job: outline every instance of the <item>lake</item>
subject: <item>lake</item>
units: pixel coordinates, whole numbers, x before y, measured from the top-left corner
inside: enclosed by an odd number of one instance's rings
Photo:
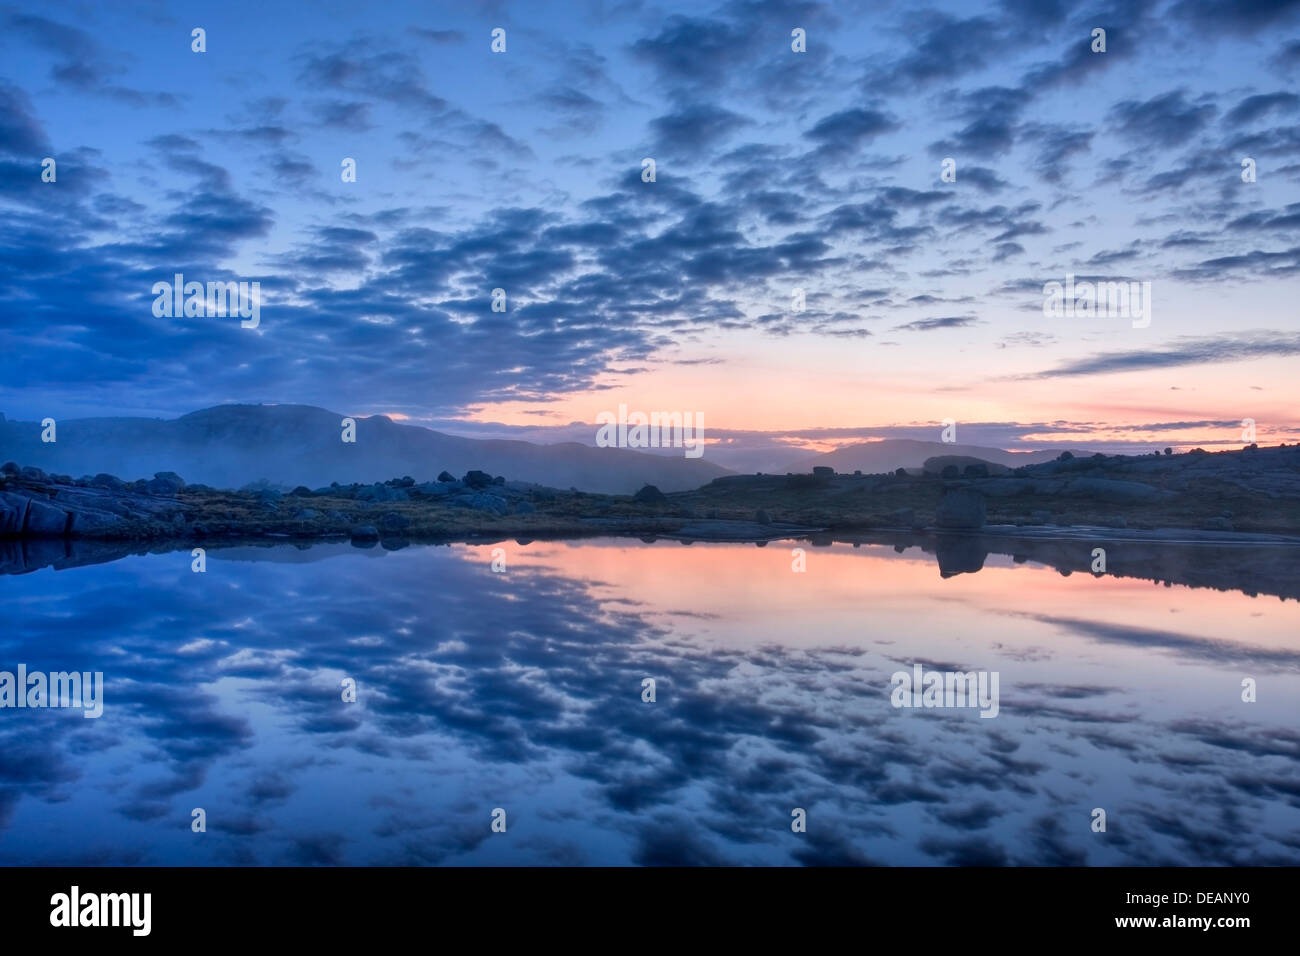
[[[189,550],[1,577],[0,670],[104,672],[103,716],[87,720],[77,708],[0,709],[0,863],[121,865],[970,864],[1300,864],[1300,603],[1271,596],[1073,572],[993,553],[979,572],[941,576],[934,555],[901,544],[695,543],[603,539],[361,548],[345,543],[208,550],[206,572],[193,573]],[[1000,702],[994,718],[973,707],[895,707],[891,675],[922,670],[996,673]],[[1254,680],[1255,701],[1243,701],[1243,679]],[[206,832],[192,830],[195,808],[205,814]]]

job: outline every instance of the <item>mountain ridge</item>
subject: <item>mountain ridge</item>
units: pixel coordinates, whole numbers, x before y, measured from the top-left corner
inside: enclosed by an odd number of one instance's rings
[[[172,419],[119,416],[58,421],[55,443],[40,441],[41,425],[0,418],[0,459],[12,459],[60,473],[150,475],[163,470],[181,473],[187,481],[232,488],[261,480],[289,486],[381,481],[403,474],[429,481],[445,470],[458,475],[476,469],[544,485],[612,494],[632,494],[647,483],[666,491],[690,490],[732,471],[707,461],[647,454],[632,449],[600,448],[575,442],[542,444],[513,439],[476,439],[452,435],[422,426],[397,423],[386,415],[346,416],[314,405],[278,404],[223,404],[193,411]],[[342,442],[342,421],[347,416],[355,421],[356,443]]]

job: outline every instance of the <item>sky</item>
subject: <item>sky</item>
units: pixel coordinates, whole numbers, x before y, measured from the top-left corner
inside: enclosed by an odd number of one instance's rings
[[[1239,447],[1247,417],[1263,445],[1300,440],[1300,124],[1300,0],[1141,0],[915,4],[786,2],[236,3],[0,3],[0,413],[23,420],[110,415],[174,416],[224,402],[301,402],[355,415],[382,414],[468,436],[595,442],[597,415],[620,407],[701,414],[712,452],[733,464],[782,448],[828,450],[847,442],[893,437],[939,440],[944,419],[956,421],[958,442],[1006,447]],[[260,282],[260,323],[245,329],[236,316],[155,316],[153,286],[179,272],[189,281]],[[1118,316],[1044,314],[1044,285],[1067,278],[1150,284],[1149,323]],[[492,311],[492,289],[505,290],[505,311]],[[42,181],[44,159],[55,159],[55,181]]]

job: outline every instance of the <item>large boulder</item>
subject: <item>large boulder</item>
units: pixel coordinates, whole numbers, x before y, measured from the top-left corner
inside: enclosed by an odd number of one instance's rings
[[[49,503],[36,499],[32,499],[27,509],[26,532],[31,536],[62,536],[66,534],[69,524],[69,516],[67,512]]]
[[[409,495],[403,488],[393,487],[378,482],[372,485],[360,487],[355,496],[357,500],[378,502],[399,501],[409,500]]]
[[[165,496],[175,496],[183,486],[183,481],[164,476],[160,473],[159,475],[145,483],[145,489],[149,494]]]
[[[1075,478],[1070,481],[1066,487],[1067,494],[1089,497],[1106,503],[1136,503],[1153,501],[1170,496],[1170,494],[1145,483],[1113,479],[1097,478]]]
[[[22,532],[25,522],[30,499],[25,496],[17,494],[0,492],[0,535],[16,535]]]
[[[71,520],[68,527],[69,534],[80,535],[92,535],[106,531],[121,523],[123,519],[118,515],[104,510],[80,508],[71,512]]]
[[[492,476],[480,470],[470,470],[462,479],[465,485],[472,489],[478,490],[490,486],[493,482]]]
[[[126,491],[127,483],[113,475],[105,473],[101,473],[94,476],[89,482],[89,486],[103,488],[115,491]]]
[[[648,484],[644,486],[633,496],[636,501],[644,503],[662,503],[667,501],[667,498],[656,486]]]
[[[952,488],[945,492],[936,510],[936,524],[939,528],[950,529],[978,529],[984,526],[986,517],[985,498],[979,492],[966,488]]]
[[[455,499],[454,503],[478,511],[498,515],[506,515],[509,510],[507,501],[503,498],[496,495],[485,493],[477,493]]]

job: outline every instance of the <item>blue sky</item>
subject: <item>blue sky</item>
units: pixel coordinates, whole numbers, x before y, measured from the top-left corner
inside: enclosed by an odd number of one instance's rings
[[[304,402],[354,414],[388,413],[467,434],[593,441],[595,414],[618,406],[702,411],[715,437],[819,447],[870,436],[936,437],[943,417],[968,425],[960,440],[1024,448],[1039,443],[1239,443],[1239,419],[1256,418],[1262,442],[1296,441],[1297,282],[1300,266],[1300,2],[1084,2],[985,4],[723,3],[57,4],[0,8],[0,407],[11,418],[176,414],[228,401]],[[1067,274],[1152,283],[1153,323],[1140,330],[1122,318],[1045,318],[1042,286]],[[155,318],[151,285],[178,272],[198,281],[260,281],[261,324],[253,330],[227,318]],[[42,158],[57,159],[57,182],[40,181]],[[1241,158],[1256,160],[1257,182],[1242,183]],[[357,160],[357,182],[340,181],[343,158]],[[1093,28],[1107,30],[1106,53],[1090,50]],[[791,51],[792,29],[807,31],[807,53]],[[191,52],[192,28],[205,29],[207,52]],[[489,309],[496,287],[507,290],[507,312]],[[642,182],[642,158],[656,159],[656,182]],[[956,182],[940,181],[943,158],[956,160]],[[790,309],[793,288],[806,290],[807,312]],[[489,49],[496,27],[506,30],[506,52]]]

